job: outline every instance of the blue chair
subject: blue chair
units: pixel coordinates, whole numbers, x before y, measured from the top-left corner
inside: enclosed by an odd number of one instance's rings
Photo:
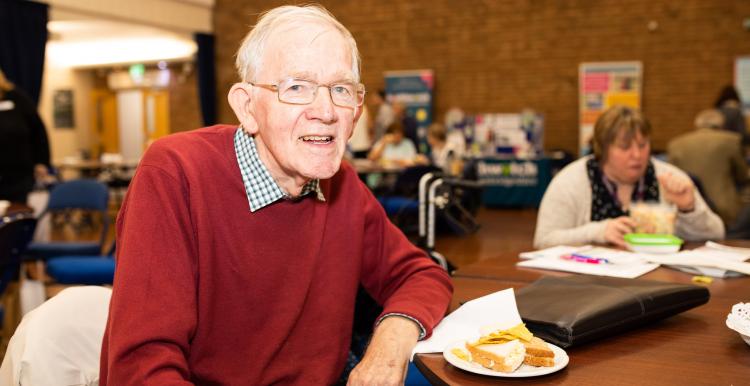
[[[33,216],[17,215],[19,216],[12,216],[0,217],[0,297],[4,294],[9,283],[18,280],[21,262],[21,257],[33,237],[37,221]],[[0,326],[4,325],[5,311],[0,306]]]
[[[46,273],[50,277],[58,284],[70,285],[74,284],[85,285],[98,285],[113,284],[115,265],[114,255],[115,249],[114,243],[107,255],[97,256],[63,256],[50,258],[46,264]]]
[[[107,235],[109,219],[107,214],[109,201],[108,187],[104,184],[95,180],[85,179],[80,179],[61,183],[53,187],[50,191],[48,205],[39,218],[57,212],[73,210],[80,210],[101,215],[102,228],[98,241],[71,241],[35,242],[28,247],[29,257],[33,259],[46,260],[52,257],[76,255],[81,256],[94,256],[101,255],[105,239]]]

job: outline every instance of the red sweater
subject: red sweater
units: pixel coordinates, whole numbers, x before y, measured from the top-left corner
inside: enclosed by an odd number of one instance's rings
[[[331,384],[339,377],[346,360],[352,327],[355,297],[359,282],[384,306],[384,313],[405,313],[418,319],[429,333],[447,309],[452,289],[448,275],[415,247],[388,220],[381,207],[348,163],[330,180],[320,181],[326,202],[308,198],[297,201],[282,200],[251,214],[233,146],[235,127],[219,126],[173,135],[153,143],[141,161],[117,221],[117,265],[108,323],[103,342],[100,385],[185,385]]]

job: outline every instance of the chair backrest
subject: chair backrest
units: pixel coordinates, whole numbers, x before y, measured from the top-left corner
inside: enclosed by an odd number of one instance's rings
[[[32,239],[36,225],[37,220],[30,216],[20,216],[0,218],[0,294],[2,294],[10,281],[16,279],[20,268],[21,256]]]
[[[54,186],[50,191],[48,203],[43,215],[48,212],[69,209],[78,209],[90,211],[97,211],[101,213],[102,224],[102,228],[98,243],[102,246],[107,236],[109,221],[107,213],[109,202],[109,192],[107,184],[91,179],[79,179],[64,182]]]
[[[109,194],[107,185],[98,181],[89,179],[79,179],[60,183],[51,189],[48,203],[47,210],[77,209],[94,210],[107,212],[108,207]]]

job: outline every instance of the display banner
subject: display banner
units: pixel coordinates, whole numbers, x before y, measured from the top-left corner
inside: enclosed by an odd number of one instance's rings
[[[579,67],[579,156],[591,153],[591,141],[593,134],[593,127],[598,117],[607,109],[615,105],[624,105],[641,109],[642,75],[642,64],[638,61],[630,62],[607,62],[581,63]]]
[[[735,87],[740,97],[742,104],[742,109],[746,116],[750,114],[750,56],[741,56],[736,59],[735,64]]]
[[[434,74],[432,70],[428,69],[420,70],[388,71],[384,73],[386,98],[389,103],[399,102],[406,107],[406,114],[415,119],[417,124],[417,133],[418,143],[416,144],[420,152],[426,153],[427,149],[426,134],[427,127],[432,123],[432,107],[434,83]]]

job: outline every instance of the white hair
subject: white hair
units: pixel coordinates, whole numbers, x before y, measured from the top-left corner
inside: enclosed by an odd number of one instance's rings
[[[286,5],[272,9],[260,15],[257,23],[245,37],[236,54],[236,66],[241,80],[246,81],[253,80],[259,69],[263,58],[268,40],[282,29],[299,25],[302,20],[311,21],[329,25],[341,33],[349,45],[351,51],[352,71],[356,82],[360,80],[360,55],[355,41],[351,33],[327,10],[320,5],[312,4],[311,5],[297,6]]]

